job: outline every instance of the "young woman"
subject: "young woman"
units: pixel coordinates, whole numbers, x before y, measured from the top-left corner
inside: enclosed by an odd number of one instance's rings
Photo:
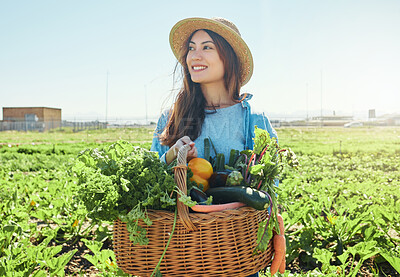
[[[204,138],[210,138],[218,153],[224,153],[227,162],[231,149],[243,150],[248,149],[253,149],[254,127],[266,129],[272,137],[277,137],[276,133],[267,117],[252,111],[249,101],[253,96],[249,94],[240,94],[241,87],[249,81],[253,71],[253,60],[250,50],[242,38],[236,26],[230,21],[220,18],[207,19],[203,18],[188,18],[177,23],[170,32],[170,43],[172,50],[182,67],[183,83],[172,108],[162,114],[158,121],[152,143],[151,150],[159,153],[161,160],[169,164],[176,158],[179,148],[187,143],[191,146],[187,159],[189,160],[195,157],[204,157]],[[257,277],[259,273],[254,273],[251,277]]]
[[[151,150],[159,153],[161,160],[169,164],[176,158],[179,148],[183,145],[188,144],[192,147],[188,153],[188,160],[197,157],[204,157],[204,138],[210,138],[218,153],[223,153],[228,160],[231,149],[243,150],[253,148],[253,142],[255,126],[267,130],[271,136],[278,137],[265,114],[253,113],[249,101],[253,96],[249,94],[241,94],[239,89],[250,80],[253,70],[253,61],[251,53],[247,45],[242,38],[236,26],[231,22],[222,18],[207,19],[203,18],[189,18],[180,21],[173,27],[170,33],[170,44],[173,52],[182,67],[183,83],[172,108],[162,114],[158,121],[152,143]]]

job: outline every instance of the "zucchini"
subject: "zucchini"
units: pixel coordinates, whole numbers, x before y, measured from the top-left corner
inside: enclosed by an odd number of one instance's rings
[[[224,167],[225,163],[225,157],[223,153],[218,153],[216,157],[215,171],[220,171],[224,170],[225,166]]]
[[[270,205],[270,200],[267,194],[263,192],[257,190],[246,186],[234,186],[232,187],[221,187],[209,188],[206,192],[207,195],[213,197],[213,204],[224,204],[234,202],[241,202],[246,204],[251,207],[258,210],[262,210],[267,209]]]
[[[208,161],[210,161],[210,140],[209,138],[205,138],[204,141],[204,158]]]
[[[228,165],[228,166],[233,167],[235,163],[235,162],[239,156],[240,153],[239,150],[233,149],[231,149],[230,154]]]

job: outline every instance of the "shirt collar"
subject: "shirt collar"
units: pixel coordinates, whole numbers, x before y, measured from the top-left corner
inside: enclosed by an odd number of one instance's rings
[[[243,93],[245,94],[241,94],[240,97],[240,102],[242,103],[242,107],[244,107],[248,106],[248,102],[253,96],[252,94],[248,93]]]

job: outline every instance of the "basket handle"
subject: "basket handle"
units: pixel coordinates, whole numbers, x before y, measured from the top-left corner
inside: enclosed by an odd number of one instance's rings
[[[175,181],[177,185],[179,190],[183,193],[187,194],[187,182],[186,184],[187,178],[187,154],[190,148],[190,145],[186,144],[179,149],[177,156],[177,165],[175,168]],[[179,202],[180,196],[178,193],[177,198],[177,211],[180,219],[185,227],[189,231],[197,231],[196,227],[190,219],[189,216],[189,211],[188,207],[180,201]]]

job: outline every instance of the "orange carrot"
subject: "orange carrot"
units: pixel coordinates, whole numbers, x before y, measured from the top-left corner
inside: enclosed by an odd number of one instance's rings
[[[286,251],[286,245],[285,236],[276,234],[273,238],[273,244],[275,252],[273,260],[270,268],[271,274],[272,275],[273,275],[277,272],[280,267],[282,262],[285,257]]]
[[[279,214],[277,214],[277,218],[279,226],[281,236],[282,235],[284,235],[285,228],[284,227],[283,217]]]
[[[286,264],[286,260],[285,256],[284,256],[279,268],[279,272],[283,274],[285,272]]]
[[[275,254],[272,262],[270,270],[271,270],[271,275],[273,275],[279,270],[280,274],[285,272],[286,265],[286,261],[285,257],[286,253],[286,242],[284,234],[285,229],[282,216],[278,213],[277,217],[279,228],[280,234],[275,234],[273,238]]]

